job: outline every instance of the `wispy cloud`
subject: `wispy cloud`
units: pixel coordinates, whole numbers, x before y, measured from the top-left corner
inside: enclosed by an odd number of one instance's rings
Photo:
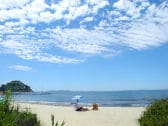
[[[32,68],[28,66],[18,65],[14,65],[10,66],[7,68],[19,71],[31,71],[32,69]]]
[[[89,56],[95,56],[97,55],[103,57],[115,56],[124,49],[125,50],[129,49],[142,50],[154,47],[157,47],[168,42],[168,2],[166,1],[155,3],[145,0],[119,0],[113,3],[107,0],[86,0],[82,1],[78,0],[70,0],[72,1],[63,0],[58,2],[41,0],[22,0],[24,1],[15,0],[15,5],[12,0],[5,0],[5,2],[0,1],[0,53],[9,54],[13,54],[23,59],[30,60],[34,60],[42,62],[59,63],[75,63],[82,62]]]
[[[80,23],[80,24],[93,21],[93,17],[87,17],[83,19]]]

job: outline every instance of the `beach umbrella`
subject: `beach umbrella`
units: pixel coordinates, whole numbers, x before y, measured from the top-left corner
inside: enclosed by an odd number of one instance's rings
[[[77,95],[73,97],[72,100],[79,100],[84,98],[84,97],[80,95]]]

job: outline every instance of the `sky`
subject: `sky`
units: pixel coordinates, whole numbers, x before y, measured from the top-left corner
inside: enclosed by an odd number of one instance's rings
[[[99,91],[110,90],[127,90],[168,89],[168,0],[0,0],[0,84],[4,84],[13,80],[19,80],[30,86],[35,91],[62,90]]]

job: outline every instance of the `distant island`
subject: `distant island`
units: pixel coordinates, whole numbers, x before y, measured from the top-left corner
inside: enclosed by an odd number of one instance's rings
[[[2,84],[0,88],[0,92],[4,92],[8,90],[8,89],[12,91],[10,92],[32,92],[32,88],[31,90],[30,86],[27,85],[20,81],[16,80],[14,81],[12,81],[5,84]]]

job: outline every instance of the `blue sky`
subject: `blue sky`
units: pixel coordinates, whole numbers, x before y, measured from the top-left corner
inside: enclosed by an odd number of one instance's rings
[[[168,89],[168,14],[168,1],[164,0],[89,0],[6,0],[4,1],[0,0],[0,77],[1,75],[0,84],[8,82],[12,80],[20,80],[29,85],[36,91],[55,90],[122,90],[155,89]]]

